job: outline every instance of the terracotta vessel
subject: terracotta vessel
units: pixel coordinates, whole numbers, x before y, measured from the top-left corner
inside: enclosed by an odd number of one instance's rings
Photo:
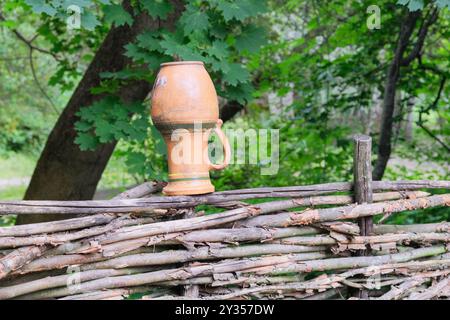
[[[162,64],[154,85],[151,102],[152,106],[151,114],[154,125],[162,134],[168,150],[169,183],[163,190],[164,195],[189,195],[209,193],[214,191],[214,186],[210,183],[209,170],[219,170],[225,168],[230,162],[230,148],[228,140],[221,129],[222,121],[219,117],[218,99],[214,85],[202,62],[198,61],[168,62]],[[208,157],[208,137],[213,129],[216,133],[223,146],[224,160],[222,164],[213,164]]]

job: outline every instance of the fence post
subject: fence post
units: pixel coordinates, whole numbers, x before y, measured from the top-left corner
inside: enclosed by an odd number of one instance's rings
[[[199,285],[191,284],[187,284],[182,287],[182,295],[193,299],[199,297]],[[188,209],[183,218],[190,218],[195,217],[195,211],[193,208],[189,208],[191,209]],[[189,267],[191,263],[186,263],[185,266]],[[191,250],[193,249],[188,249]]]
[[[354,156],[354,197],[356,202],[360,204],[365,203],[371,203],[373,195],[372,188],[372,177],[371,154],[371,137],[364,135],[355,135],[354,138],[355,145]],[[372,217],[359,218],[360,235],[368,235],[372,233],[373,229],[373,222]]]
[[[354,169],[353,167],[354,174],[354,199],[358,204],[367,203],[371,203],[373,198],[372,185],[371,147],[371,137],[364,135],[354,135]],[[360,235],[366,236],[371,234],[373,230],[373,221],[372,217],[363,217],[358,220],[360,231]],[[362,299],[368,299],[368,290],[358,290],[358,297]],[[358,251],[357,255],[365,256],[370,254],[370,248]]]

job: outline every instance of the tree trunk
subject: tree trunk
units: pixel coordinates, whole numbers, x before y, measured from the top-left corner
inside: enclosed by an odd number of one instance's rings
[[[147,14],[141,14],[135,17],[135,21],[131,27],[127,25],[112,28],[109,32],[57,122],[49,136],[43,151],[40,157],[25,195],[26,200],[81,200],[92,199],[98,183],[116,144],[115,142],[101,145],[94,151],[80,151],[79,146],[74,143],[76,135],[74,124],[79,118],[75,115],[82,107],[88,106],[102,98],[102,95],[93,95],[90,90],[99,85],[101,80],[100,73],[107,71],[112,72],[122,70],[130,61],[124,54],[124,46],[131,41],[144,30],[153,30],[163,27],[171,29],[184,9],[184,3],[180,0],[171,0],[175,9],[166,21],[153,20]],[[137,81],[119,90],[119,95],[125,102],[136,101],[143,101],[151,88],[151,84],[143,81]],[[55,219],[55,215],[21,216],[16,220],[18,224],[41,222]],[[132,9],[129,0],[125,0],[123,4],[124,8],[131,13]]]
[[[413,134],[414,110],[415,98],[411,96],[408,100],[407,105],[407,118],[405,124],[405,139],[408,143],[412,143],[413,139]]]
[[[400,66],[407,67],[420,55],[430,26],[437,20],[439,12],[436,7],[431,7],[425,16],[418,31],[416,42],[407,56],[404,56],[417,21],[422,15],[421,11],[408,12],[401,26],[398,43],[394,55],[393,59],[388,69],[384,91],[383,108],[381,123],[380,134],[378,146],[378,158],[374,169],[373,176],[374,180],[381,180],[383,176],[389,159],[391,154],[392,137],[393,131],[393,115],[395,107],[397,83],[400,77]]]
[[[384,92],[383,107],[378,148],[378,156],[373,175],[374,180],[381,180],[384,174],[391,152],[391,142],[393,127],[393,115],[395,107],[396,86],[400,75],[400,69],[402,58],[414,29],[416,22],[420,15],[420,10],[408,13],[401,27],[398,43],[393,59],[388,69]]]

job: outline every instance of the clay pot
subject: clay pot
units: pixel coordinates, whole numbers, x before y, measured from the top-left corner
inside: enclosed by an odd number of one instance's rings
[[[230,148],[229,143],[221,128],[222,122],[219,118],[218,98],[213,83],[202,62],[198,61],[167,62],[162,64],[152,92],[152,107],[151,114],[154,125],[162,134],[167,146],[168,154],[169,182],[162,192],[167,195],[189,195],[209,193],[214,191],[214,187],[210,182],[209,170],[219,170],[225,168],[230,162]],[[220,164],[213,164],[208,157],[208,137],[213,129],[216,133],[223,146],[224,154],[224,162]]]

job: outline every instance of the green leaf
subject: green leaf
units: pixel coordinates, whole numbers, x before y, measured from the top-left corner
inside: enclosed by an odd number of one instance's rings
[[[435,0],[435,2],[438,8],[442,9],[446,7],[450,9],[450,0]]]
[[[259,27],[253,25],[249,25],[243,29],[241,35],[237,36],[235,42],[235,46],[240,52],[247,51],[253,53],[257,52],[266,41],[265,32],[265,28]]]
[[[210,56],[214,56],[218,59],[222,59],[226,57],[229,54],[228,49],[229,48],[227,43],[223,41],[217,40],[215,40],[209,50],[209,54]]]
[[[90,31],[93,31],[100,23],[95,15],[89,11],[85,10],[81,16],[81,26]]]
[[[145,161],[146,161],[146,156],[142,153],[132,152],[128,152],[126,162],[129,167],[130,172],[139,173],[143,170]]]
[[[160,44],[160,40],[156,37],[160,35],[158,33],[156,36],[154,32],[145,32],[137,36],[137,45],[142,48],[150,51],[154,51],[163,52],[162,48]]]
[[[255,16],[267,10],[266,4],[266,0],[214,0],[213,3],[217,4],[217,8],[221,11],[226,22],[235,19],[242,22],[246,18]]]
[[[184,34],[188,35],[195,31],[203,31],[208,29],[210,25],[208,15],[204,12],[200,11],[200,9],[192,6],[188,6],[187,10],[183,14],[180,19],[180,22],[184,29]]]
[[[126,56],[133,59],[135,61],[145,60],[147,56],[147,53],[146,53],[142,50],[136,44],[130,43],[123,47],[126,49],[125,56]]]
[[[96,135],[101,143],[111,142],[114,138],[115,127],[109,122],[105,120],[101,119],[96,121],[96,127],[95,131]]]
[[[125,11],[121,5],[113,4],[114,5],[107,6],[104,8],[105,20],[107,23],[113,23],[117,26],[121,26],[125,24],[131,25],[133,23],[133,19],[131,15],[126,11]]]
[[[85,132],[90,130],[92,129],[92,125],[90,123],[82,121],[77,121],[74,126],[77,132],[78,131]]]
[[[249,83],[243,83],[238,86],[227,86],[225,87],[225,91],[220,93],[220,95],[230,100],[233,100],[239,102],[239,103],[244,105],[251,99],[252,95],[252,93],[254,90],[253,86]]]
[[[404,5],[408,7],[409,11],[415,11],[423,9],[424,5],[423,0],[398,0],[397,3],[397,4]]]
[[[171,3],[170,3],[166,0],[141,0],[142,5],[145,10],[147,11],[150,16],[156,19],[157,18],[166,19],[168,14],[172,11],[173,7]]]
[[[75,143],[79,145],[81,151],[93,150],[97,147],[98,143],[97,140],[92,134],[88,133],[79,133],[77,137],[74,139]]]
[[[235,86],[239,83],[247,82],[249,79],[249,74],[247,70],[243,68],[240,64],[234,63],[229,65],[229,71],[225,73],[224,72],[223,81],[233,86]]]
[[[184,60],[199,60],[203,61],[203,57],[200,52],[196,51],[195,52],[196,48],[189,47],[188,45],[182,43],[177,35],[172,34],[168,34],[164,35],[164,40],[161,41],[160,44],[164,50],[165,53],[170,56],[176,56]]]
[[[57,12],[57,10],[46,2],[45,0],[25,0],[26,4],[27,4],[31,7],[34,12],[39,14],[44,13],[50,16],[54,16]]]
[[[58,0],[53,2],[57,2],[61,3],[60,6],[61,8],[65,10],[66,9],[70,6],[73,5],[77,6],[81,8],[89,7],[93,5],[93,2],[90,0]],[[57,6],[56,4],[55,6]]]

